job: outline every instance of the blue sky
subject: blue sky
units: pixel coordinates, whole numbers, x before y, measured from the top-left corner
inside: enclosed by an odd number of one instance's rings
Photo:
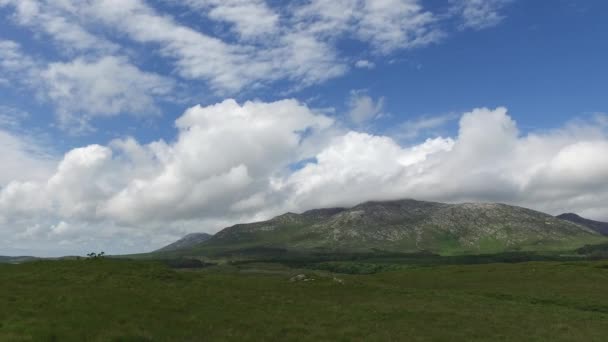
[[[372,69],[352,69],[343,75],[296,91],[285,92],[285,87],[295,87],[280,81],[267,84],[263,89],[218,95],[210,91],[204,80],[182,81],[186,98],[177,103],[170,101],[159,103],[162,115],[149,120],[135,119],[126,115],[94,120],[95,131],[66,134],[66,130],[55,127],[54,106],[44,101],[32,101],[32,90],[5,87],[0,95],[3,104],[31,114],[24,124],[42,131],[63,142],[56,147],[61,152],[83,144],[107,141],[121,135],[131,135],[142,140],[171,139],[176,135],[172,123],[190,105],[215,103],[227,95],[239,100],[260,99],[269,101],[287,97],[296,98],[312,106],[333,107],[339,112],[348,112],[348,99],[352,90],[364,90],[375,98],[385,97],[385,110],[392,116],[377,122],[374,128],[381,131],[401,120],[461,111],[478,106],[508,106],[520,125],[528,129],[550,128],[571,118],[603,111],[607,105],[602,85],[608,78],[605,62],[608,58],[608,46],[603,36],[608,26],[602,15],[608,6],[602,1],[573,1],[563,0],[554,2],[495,1],[494,9],[503,19],[487,27],[462,29],[462,18],[455,17],[445,21],[441,26],[446,36],[426,46],[380,56],[374,55],[374,48],[360,42],[344,40],[337,43],[344,49],[343,58],[370,60],[376,66]],[[31,54],[47,61],[65,61],[74,56],[61,55],[64,47],[56,44],[46,35],[14,23],[14,9],[7,5],[2,8],[3,26],[2,39],[17,41]],[[180,23],[210,33],[221,29],[221,23],[205,20],[187,8],[158,1],[148,3],[159,11],[180,18]],[[136,50],[134,61],[144,70],[174,77],[173,67],[161,58],[147,53],[147,48],[124,40],[125,48]],[[427,1],[429,11],[448,12],[447,1]],[[121,114],[139,115],[126,111]]]
[[[528,206],[554,214],[572,210],[599,219],[608,219],[607,208],[597,203],[608,197],[604,176],[608,103],[605,91],[608,78],[607,4],[603,1],[441,0],[301,0],[297,1],[139,0],[92,0],[88,1],[0,0],[0,136],[6,168],[0,176],[0,235],[7,237],[0,250],[19,245],[22,251],[45,254],[80,253],[93,246],[116,252],[140,251],[159,246],[191,231],[216,231],[229,223],[265,218],[284,211],[334,205],[353,205],[356,201],[408,197],[447,201],[499,201]],[[452,170],[465,174],[457,187],[445,178]],[[216,181],[226,176],[222,195],[215,194]],[[36,202],[28,192],[42,194],[46,204]],[[351,196],[341,183],[348,183],[359,196]],[[562,192],[548,189],[566,181]],[[201,187],[197,196],[187,194],[191,188]]]
[[[83,144],[106,142],[118,136],[131,135],[141,140],[171,139],[176,135],[172,123],[188,107],[195,104],[212,104],[228,96],[239,100],[258,99],[270,101],[287,97],[296,98],[314,107],[333,107],[338,114],[348,112],[348,99],[352,90],[364,90],[374,98],[385,97],[385,111],[392,115],[375,123],[374,130],[383,131],[400,121],[461,111],[480,106],[506,106],[523,129],[549,129],[574,117],[604,111],[607,106],[606,97],[601,94],[608,76],[605,62],[608,58],[608,44],[603,37],[608,28],[603,14],[608,5],[601,1],[559,1],[551,2],[496,1],[495,9],[503,19],[489,27],[464,29],[459,27],[464,19],[454,16],[440,25],[446,36],[426,46],[395,51],[387,56],[374,54],[374,48],[360,42],[344,40],[336,43],[344,49],[343,58],[354,60],[364,59],[376,64],[373,69],[353,67],[343,75],[299,90],[285,92],[285,87],[298,87],[292,83],[271,82],[258,90],[247,90],[218,95],[209,90],[205,80],[182,80],[185,94],[180,102],[162,101],[158,105],[163,115],[145,120],[127,115],[117,115],[110,118],[94,119],[95,132],[74,132],[56,127],[55,107],[43,100],[32,101],[32,90],[5,87],[0,95],[2,104],[31,114],[23,124],[42,131],[61,142],[56,147],[60,153]],[[64,47],[53,42],[49,36],[15,23],[13,7],[5,5],[1,12],[4,24],[1,39],[19,42],[25,51],[46,61],[66,61],[73,57],[62,55]],[[207,33],[217,31],[221,23],[205,20],[182,6],[168,5],[161,0],[148,3],[159,12],[175,16],[185,25],[198,28]],[[175,73],[170,64],[157,55],[149,54],[148,47],[124,41],[124,48],[135,50],[134,63],[144,70],[173,77]],[[427,1],[429,11],[447,12],[447,1]],[[140,115],[126,111],[120,114]]]

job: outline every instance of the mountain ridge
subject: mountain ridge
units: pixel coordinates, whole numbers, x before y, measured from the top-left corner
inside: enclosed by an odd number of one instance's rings
[[[191,233],[174,242],[155,251],[156,252],[167,252],[174,251],[186,248],[192,247],[207,240],[213,236],[211,234],[203,233]]]
[[[592,220],[584,218],[577,214],[573,213],[565,213],[555,217],[572,222],[584,226],[597,232],[605,236],[608,236],[608,222],[604,222]]]
[[[486,253],[507,251],[549,249],[563,249],[581,246],[591,241],[601,240],[600,234],[586,227],[526,208],[497,203],[470,203],[452,204],[405,199],[390,201],[369,201],[347,208],[313,209],[300,214],[286,213],[265,221],[233,225],[222,230],[207,240],[192,247],[178,250],[186,254],[209,254],[249,248],[272,248],[290,250],[360,251],[379,250],[402,252],[428,251],[441,254],[466,253]]]

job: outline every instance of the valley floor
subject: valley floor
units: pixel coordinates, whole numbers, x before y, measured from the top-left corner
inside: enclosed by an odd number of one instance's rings
[[[608,331],[608,261],[538,262],[510,264],[415,266],[369,275],[345,275],[321,271],[292,269],[278,264],[248,264],[244,266],[218,266],[195,271],[175,271],[155,262],[108,260],[73,260],[69,261],[40,261],[18,265],[0,265],[0,341],[224,341],[284,341],[293,340],[318,341],[605,341]]]

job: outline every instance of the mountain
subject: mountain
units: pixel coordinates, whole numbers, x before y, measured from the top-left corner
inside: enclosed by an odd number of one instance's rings
[[[36,260],[39,258],[28,256],[19,256],[15,257],[5,256],[0,256],[0,263],[8,263],[15,264]]]
[[[299,214],[287,213],[266,221],[247,224],[239,224],[224,229],[206,241],[189,248],[179,250],[182,255],[216,255],[233,251],[245,251],[270,249],[300,251],[360,252],[376,250],[403,252],[417,252],[424,251],[445,254],[472,253],[489,253],[520,250],[554,250],[573,249],[585,244],[604,241],[600,234],[586,227],[559,219],[543,213],[524,208],[500,204],[471,203],[459,204],[449,204],[411,200],[396,201],[368,202],[349,208],[316,209]]]
[[[208,240],[213,236],[205,233],[194,233],[185,236],[181,239],[158,250],[155,252],[167,252],[185,249],[189,248]]]
[[[595,231],[605,236],[608,236],[608,223],[604,222],[596,221],[584,218],[576,214],[572,213],[565,213],[557,216],[557,218],[579,224]]]

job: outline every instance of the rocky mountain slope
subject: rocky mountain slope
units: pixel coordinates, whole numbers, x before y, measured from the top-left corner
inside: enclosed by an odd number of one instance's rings
[[[572,213],[567,213],[556,216],[562,220],[566,220],[584,226],[597,232],[605,236],[608,236],[608,222],[604,222],[596,221],[584,218],[576,214]]]
[[[185,236],[181,239],[158,250],[155,252],[167,252],[190,248],[210,239],[212,235],[204,233],[194,233]]]
[[[291,250],[339,251],[351,252],[377,250],[408,252],[428,251],[442,254],[465,253],[488,253],[521,250],[570,249],[592,242],[604,241],[600,234],[586,227],[559,219],[549,215],[528,209],[502,204],[481,204],[477,203],[449,204],[411,200],[367,202],[348,209],[340,208],[310,210],[302,214],[288,213],[263,222],[236,225],[222,230],[208,240],[190,249],[182,249],[185,253],[202,254],[233,250],[259,248],[277,248]]]

